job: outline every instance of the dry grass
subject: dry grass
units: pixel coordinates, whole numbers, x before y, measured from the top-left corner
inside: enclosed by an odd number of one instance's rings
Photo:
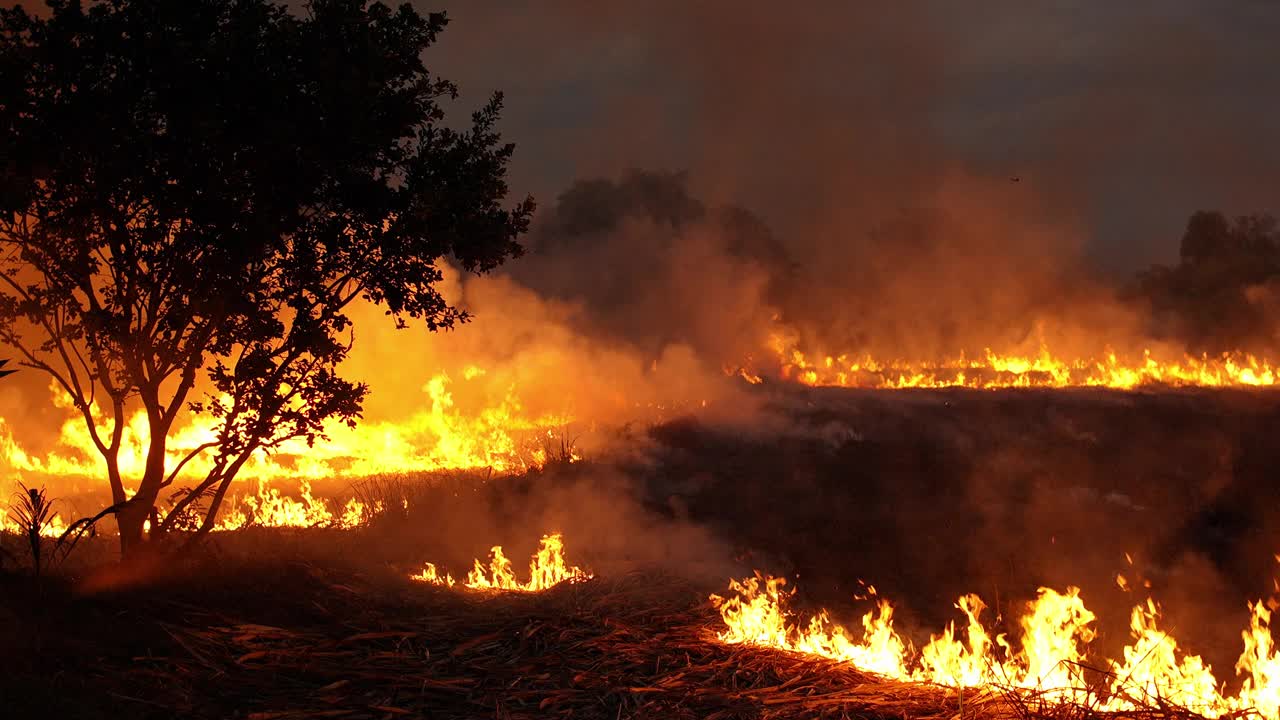
[[[353,479],[350,485],[350,495],[370,508],[378,506],[383,508],[382,512],[394,517],[438,505],[442,499],[462,493],[471,493],[486,486],[497,478],[506,477],[486,468],[477,469],[445,470],[417,473],[386,474]]]
[[[702,718],[842,716],[851,712],[920,717],[950,717],[943,692],[920,693],[902,685],[897,692],[844,665],[711,642],[713,617],[693,592],[668,578],[634,576],[615,581],[595,581],[535,595],[476,595],[415,586],[398,598],[398,609],[355,610],[336,627],[286,628],[219,619],[200,630],[168,628],[192,658],[174,669],[181,675],[211,674],[235,679],[227,687],[261,718],[428,716],[435,718],[651,717]],[[333,589],[359,605],[360,591],[343,586]]]
[[[322,580],[323,596],[312,598],[306,620],[298,622],[255,622],[191,605],[162,626],[174,645],[165,655],[135,658],[132,675],[154,691],[132,699],[140,709],[188,717],[243,717],[265,720],[328,718],[683,718],[731,719],[844,718],[1081,720],[1104,717],[1088,708],[1040,702],[1037,698],[994,691],[979,693],[882,680],[841,663],[715,641],[716,617],[698,591],[670,577],[637,575],[559,587],[545,593],[482,595],[415,585],[367,586],[356,580]],[[1126,714],[1144,720],[1194,717],[1173,707]]]
[[[408,498],[411,510],[401,519],[390,513],[358,532],[250,530],[218,538],[208,549],[246,589],[228,600],[225,578],[212,585],[203,570],[161,592],[68,600],[0,593],[0,717],[395,718],[839,718],[1086,720],[1102,716],[1093,708],[1044,703],[1036,696],[966,692],[886,682],[840,664],[714,641],[718,620],[705,603],[705,591],[661,576],[606,578],[536,596],[481,597],[404,582],[409,565],[456,550],[465,558],[474,557],[434,524],[459,516],[488,518],[493,527],[519,527],[530,501],[558,477],[410,477],[373,479],[361,496],[389,506]],[[973,472],[1000,471],[1015,496],[1027,477],[1069,477],[1071,482],[1127,493],[1164,520],[1188,514],[1168,505],[1218,467],[1217,448],[1240,446],[1251,460],[1232,469],[1232,502],[1249,508],[1274,506],[1275,435],[1280,419],[1273,399],[1243,398],[1240,410],[1214,398],[1106,396],[1106,403],[1074,395],[949,393],[946,411],[903,409],[899,398],[850,410],[816,404],[813,421],[857,429],[859,439],[833,443],[800,437],[757,443],[688,425],[655,434],[663,464],[644,476],[646,500],[683,492],[688,515],[741,547],[777,549],[782,570],[803,572],[809,605],[837,602],[856,576],[884,578],[897,598],[953,597],[974,590],[969,535],[987,511],[946,489],[963,487]],[[1044,528],[1059,544],[1117,556],[1151,528],[1139,523],[1052,524],[1071,513],[1055,513]],[[1224,597],[1246,597],[1275,561],[1242,524]],[[343,560],[367,573],[385,562],[406,566],[386,583],[344,575],[245,569],[243,556],[334,568],[325,558],[341,551]],[[1026,546],[1033,539],[1008,531],[980,540],[1034,558],[1058,557]],[[1127,718],[1188,720],[1189,714],[1155,701]],[[77,567],[92,565],[114,550],[109,542],[89,542],[72,557]],[[1047,568],[1028,563],[1007,569],[1009,586],[1027,586]],[[5,673],[6,642],[42,659]],[[904,533],[901,509],[911,502],[912,522]],[[1180,447],[1179,453],[1151,453],[1149,447]],[[1133,513],[1101,506],[1090,513]],[[1113,585],[1110,570],[1093,585]],[[814,518],[839,516],[842,522],[814,523]],[[0,538],[20,552],[16,537]],[[851,561],[848,547],[865,551]],[[37,623],[26,608],[40,607]]]

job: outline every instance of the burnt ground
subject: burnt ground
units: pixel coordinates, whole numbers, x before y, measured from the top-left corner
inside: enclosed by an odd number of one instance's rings
[[[531,718],[748,718],[877,717],[952,718],[958,708],[990,718],[1048,718],[1052,715],[1020,712],[999,693],[970,694],[874,679],[844,664],[714,642],[712,617],[696,592],[680,579],[652,574],[593,580],[536,594],[465,594],[297,565],[240,566],[233,576],[202,564],[197,575],[77,600],[57,588],[44,588],[43,611],[27,618],[46,643],[40,654],[49,663],[4,668],[5,717],[144,718]]]
[[[1127,618],[1136,598],[1117,587],[1118,572],[1162,602],[1168,627],[1230,675],[1247,615],[1246,601],[1272,593],[1280,538],[1280,395],[1273,392],[967,391],[869,392],[819,389],[786,393],[775,400],[793,422],[787,433],[753,438],[687,424],[653,431],[670,451],[659,472],[685,483],[675,489],[680,511],[754,553],[750,564],[797,576],[802,599],[820,605],[848,607],[863,579],[899,605],[904,623],[935,631],[954,616],[953,601],[963,593],[976,592],[1010,619],[1037,587],[1080,586],[1088,605],[1104,618],[1102,645],[1127,640]]]
[[[935,391],[897,393],[763,389],[774,412],[751,430],[679,419],[628,437],[622,451],[516,478],[386,479],[379,491],[413,503],[357,532],[251,530],[220,537],[196,559],[137,576],[104,566],[105,541],[88,545],[39,586],[23,572],[4,574],[0,596],[0,715],[7,717],[539,717],[807,717],[821,712],[904,715],[886,704],[879,713],[848,698],[855,680],[832,685],[796,669],[764,669],[777,655],[709,643],[706,593],[755,567],[795,578],[801,607],[827,606],[850,622],[866,607],[850,601],[865,579],[899,607],[900,629],[919,643],[954,616],[951,604],[961,593],[978,592],[1010,621],[1037,586],[1077,585],[1100,618],[1102,650],[1120,644],[1134,596],[1123,593],[1113,579],[1121,571],[1164,602],[1167,626],[1229,678],[1247,601],[1271,592],[1280,538],[1277,468],[1280,394],[1251,392]],[[552,527],[565,531],[571,560],[596,569],[598,580],[541,598],[478,599],[409,584],[403,576],[427,558],[461,570],[497,541],[518,561]],[[796,704],[795,686],[831,704]],[[774,691],[793,676],[809,679]],[[909,714],[928,717],[927,702]],[[680,656],[688,672],[673,677]]]
[[[669,449],[659,472],[684,484],[674,490],[688,516],[747,547],[772,550],[779,569],[847,590],[853,576],[875,583],[890,596],[945,604],[962,592],[1016,594],[1033,585],[1113,586],[1116,572],[1151,581],[1154,591],[1193,594],[1209,590],[1236,600],[1271,590],[1280,538],[1280,396],[1273,392],[943,391],[888,393],[815,390],[785,396],[785,414],[797,422],[789,435],[746,437],[686,423],[657,428],[652,433]]]

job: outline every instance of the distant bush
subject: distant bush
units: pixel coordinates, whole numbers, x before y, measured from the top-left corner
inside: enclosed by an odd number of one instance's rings
[[[1128,290],[1127,298],[1146,305],[1155,335],[1184,342],[1190,352],[1214,354],[1234,350],[1264,351],[1280,348],[1280,228],[1275,218],[1261,213],[1229,219],[1220,212],[1194,212],[1189,219],[1181,241],[1179,264],[1172,266],[1157,265],[1139,274]]]

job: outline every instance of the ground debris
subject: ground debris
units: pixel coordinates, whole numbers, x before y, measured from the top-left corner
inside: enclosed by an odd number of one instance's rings
[[[637,575],[562,586],[543,593],[480,594],[420,586],[403,589],[399,596],[355,595],[340,608],[338,623],[311,622],[285,628],[246,623],[223,617],[193,617],[189,626],[164,628],[179,643],[173,654],[190,656],[159,664],[173,673],[172,686],[182,688],[190,717],[247,717],[262,720],[302,720],[310,718],[602,718],[713,718],[717,720],[809,718],[910,718],[914,720],[1084,720],[1103,717],[1087,708],[1041,705],[996,691],[965,691],[888,681],[837,662],[716,641],[717,617],[699,592],[669,579]],[[1192,720],[1190,715],[1163,709],[1124,715],[1138,720],[1164,718]]]

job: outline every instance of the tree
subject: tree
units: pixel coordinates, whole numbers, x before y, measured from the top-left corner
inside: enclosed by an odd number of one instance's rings
[[[1279,335],[1274,312],[1280,296],[1280,235],[1275,217],[1261,213],[1230,219],[1218,211],[1197,211],[1190,216],[1180,243],[1180,262],[1173,267],[1155,266],[1140,274],[1128,292],[1130,299],[1141,300],[1150,311],[1156,336],[1171,336],[1183,341],[1193,353],[1216,353],[1243,350],[1273,350]]]
[[[1226,250],[1230,244],[1230,226],[1228,220],[1222,213],[1214,211],[1196,211],[1188,220],[1186,228],[1180,244],[1180,256],[1183,263],[1190,264],[1203,263]]]
[[[250,456],[294,438],[320,438],[325,421],[356,422],[367,387],[336,372],[354,339],[346,309],[357,299],[378,303],[402,326],[416,320],[434,331],[468,319],[435,290],[444,256],[470,271],[484,272],[521,253],[518,237],[527,230],[532,200],[504,208],[506,167],[513,150],[495,131],[502,99],[497,94],[460,130],[444,124],[444,101],[457,97],[455,85],[428,72],[420,57],[446,25],[446,17],[359,0],[310,0],[299,14],[267,0],[50,0],[39,18],[17,7],[0,12],[0,340],[18,349],[22,365],[47,372],[72,399],[105,465],[124,554],[137,546],[160,495],[190,458],[206,452],[209,468],[150,531],[161,534],[205,500],[198,532],[207,532],[234,477]],[[146,465],[130,498],[118,459],[127,411],[143,408],[150,431]],[[217,427],[214,441],[166,465],[166,439],[185,412],[208,414]]]
[[[1215,265],[1234,279],[1255,281],[1274,273],[1276,269],[1277,252],[1280,248],[1280,236],[1275,218],[1265,214],[1244,215],[1229,221],[1220,211],[1196,211],[1189,219],[1180,246],[1181,263],[1186,266],[1198,266]]]

